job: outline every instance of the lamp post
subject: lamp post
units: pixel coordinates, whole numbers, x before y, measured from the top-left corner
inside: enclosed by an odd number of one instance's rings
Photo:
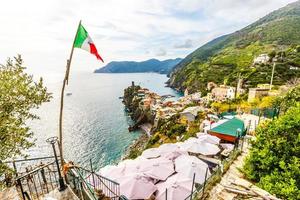
[[[53,150],[56,164],[59,178],[59,191],[62,191],[66,189],[66,184],[65,186],[64,180],[61,174],[61,170],[60,169],[58,160],[56,151],[55,146],[55,145],[58,141],[58,137],[51,137],[47,139],[46,142],[52,145]]]

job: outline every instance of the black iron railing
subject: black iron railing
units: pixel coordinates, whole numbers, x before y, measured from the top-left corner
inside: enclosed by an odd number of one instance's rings
[[[67,176],[69,183],[69,184],[73,190],[77,195],[78,196],[85,199],[87,198],[92,199],[98,199],[105,198],[105,197],[113,200],[117,200],[121,199],[120,194],[120,188],[119,183],[116,182],[100,175],[96,173],[92,170],[89,170],[81,167],[75,166],[73,169],[68,172]]]
[[[217,166],[213,171],[210,176],[210,177],[207,176],[208,172],[207,174],[208,171],[206,171],[204,183],[202,184],[195,184],[195,187],[192,186],[191,193],[191,194],[187,196],[184,200],[202,199],[204,198],[204,194],[207,187],[206,186],[214,182],[215,178],[223,176],[221,175],[227,171],[225,170],[224,169],[224,165],[225,166],[229,167],[231,164],[236,158],[243,150],[244,143],[245,137],[243,137],[239,139],[238,140],[233,151],[230,152],[229,156],[225,159],[222,160],[220,165],[217,165]]]
[[[42,164],[34,169],[30,171],[24,173],[16,178],[16,185],[19,190],[20,190],[22,198],[25,200],[34,199],[39,199],[46,194],[53,190],[57,188],[59,184],[58,179],[58,172],[57,170],[55,161],[53,161],[47,164]]]

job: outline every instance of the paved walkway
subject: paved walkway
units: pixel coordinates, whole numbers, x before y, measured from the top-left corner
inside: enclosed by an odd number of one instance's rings
[[[44,195],[46,196],[41,199],[43,200],[79,200],[79,199],[68,186],[64,191],[60,192],[56,189],[52,191],[48,194]]]
[[[0,193],[0,199],[3,200],[21,200],[21,198],[19,196],[18,191],[17,193],[16,187],[11,187],[9,188],[8,188],[4,190],[1,192]]]
[[[242,199],[263,200],[278,200],[278,198],[274,197],[264,190],[261,189],[254,185],[250,182],[244,179],[243,175],[240,171],[244,164],[244,160],[248,153],[248,146],[245,142],[244,150],[241,155],[237,157],[237,158],[233,163],[228,170],[223,176],[220,182],[214,187],[212,189],[209,193],[209,196],[205,199],[210,200],[233,200]]]

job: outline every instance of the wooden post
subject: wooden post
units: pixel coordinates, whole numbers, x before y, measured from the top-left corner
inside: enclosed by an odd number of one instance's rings
[[[62,168],[64,163],[63,152],[63,140],[62,125],[63,113],[64,95],[65,85],[68,84],[69,73],[72,59],[73,55],[74,48],[75,42],[77,36],[78,28],[79,28],[81,24],[81,20],[80,20],[74,39],[70,55],[69,60],[68,58],[67,63],[65,75],[63,82],[61,93],[60,109],[59,122],[59,147],[61,163]]]

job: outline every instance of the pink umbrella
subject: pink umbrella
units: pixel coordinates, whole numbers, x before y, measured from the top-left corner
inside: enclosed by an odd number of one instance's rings
[[[176,150],[172,152],[165,153],[161,155],[163,157],[173,161],[178,157],[182,155],[190,155],[187,153],[189,152],[180,149]]]
[[[140,171],[144,173],[147,176],[154,179],[159,180],[165,180],[171,175],[175,172],[174,169],[174,165],[172,161],[165,158],[155,158],[157,159],[152,159],[141,162],[141,166]]]
[[[197,134],[198,139],[206,142],[209,143],[217,145],[220,143],[220,139],[218,137],[210,135],[211,134]]]
[[[189,178],[184,176],[178,175],[180,174],[175,174],[169,178],[164,182],[159,183],[156,185],[158,189],[157,193],[156,194],[156,200],[165,200],[167,194],[167,199],[178,200],[183,200],[187,198],[191,193],[193,181]]]
[[[122,166],[108,165],[104,167],[99,170],[99,174],[112,180],[117,181],[117,180],[120,176],[124,176],[124,168],[125,170],[124,166]]]
[[[158,147],[158,150],[160,153],[161,154],[167,153],[175,151],[179,149],[179,146],[175,144],[171,143],[165,143],[167,144],[162,144],[162,145]]]
[[[181,148],[185,150],[186,151],[193,153],[205,155],[216,155],[220,150],[217,145],[211,144],[199,139],[195,138],[190,138],[182,144]]]
[[[206,180],[210,175],[210,173],[207,164],[196,157],[194,156],[190,156],[182,155],[175,160],[175,171],[182,175],[192,179],[195,173],[195,182],[201,184],[203,184],[205,180],[205,177],[207,171],[207,175]]]
[[[148,199],[157,189],[157,188],[153,183],[153,182],[142,175],[140,174],[133,174],[129,176],[122,177],[119,182],[120,184],[120,193],[125,196],[129,199]]]
[[[124,168],[123,173],[126,177],[127,176],[131,174],[139,173],[140,171],[140,165],[143,161],[148,160],[148,159],[141,157],[139,157],[133,160],[130,159],[122,161],[123,162],[120,162],[118,166],[123,166]]]
[[[232,151],[234,149],[234,145],[229,143],[221,143],[220,146],[225,149],[229,151]]]
[[[160,157],[160,151],[159,153],[158,148],[149,148],[151,149],[147,149],[144,151],[143,152],[141,156],[145,158],[151,159],[149,158],[155,158]]]

